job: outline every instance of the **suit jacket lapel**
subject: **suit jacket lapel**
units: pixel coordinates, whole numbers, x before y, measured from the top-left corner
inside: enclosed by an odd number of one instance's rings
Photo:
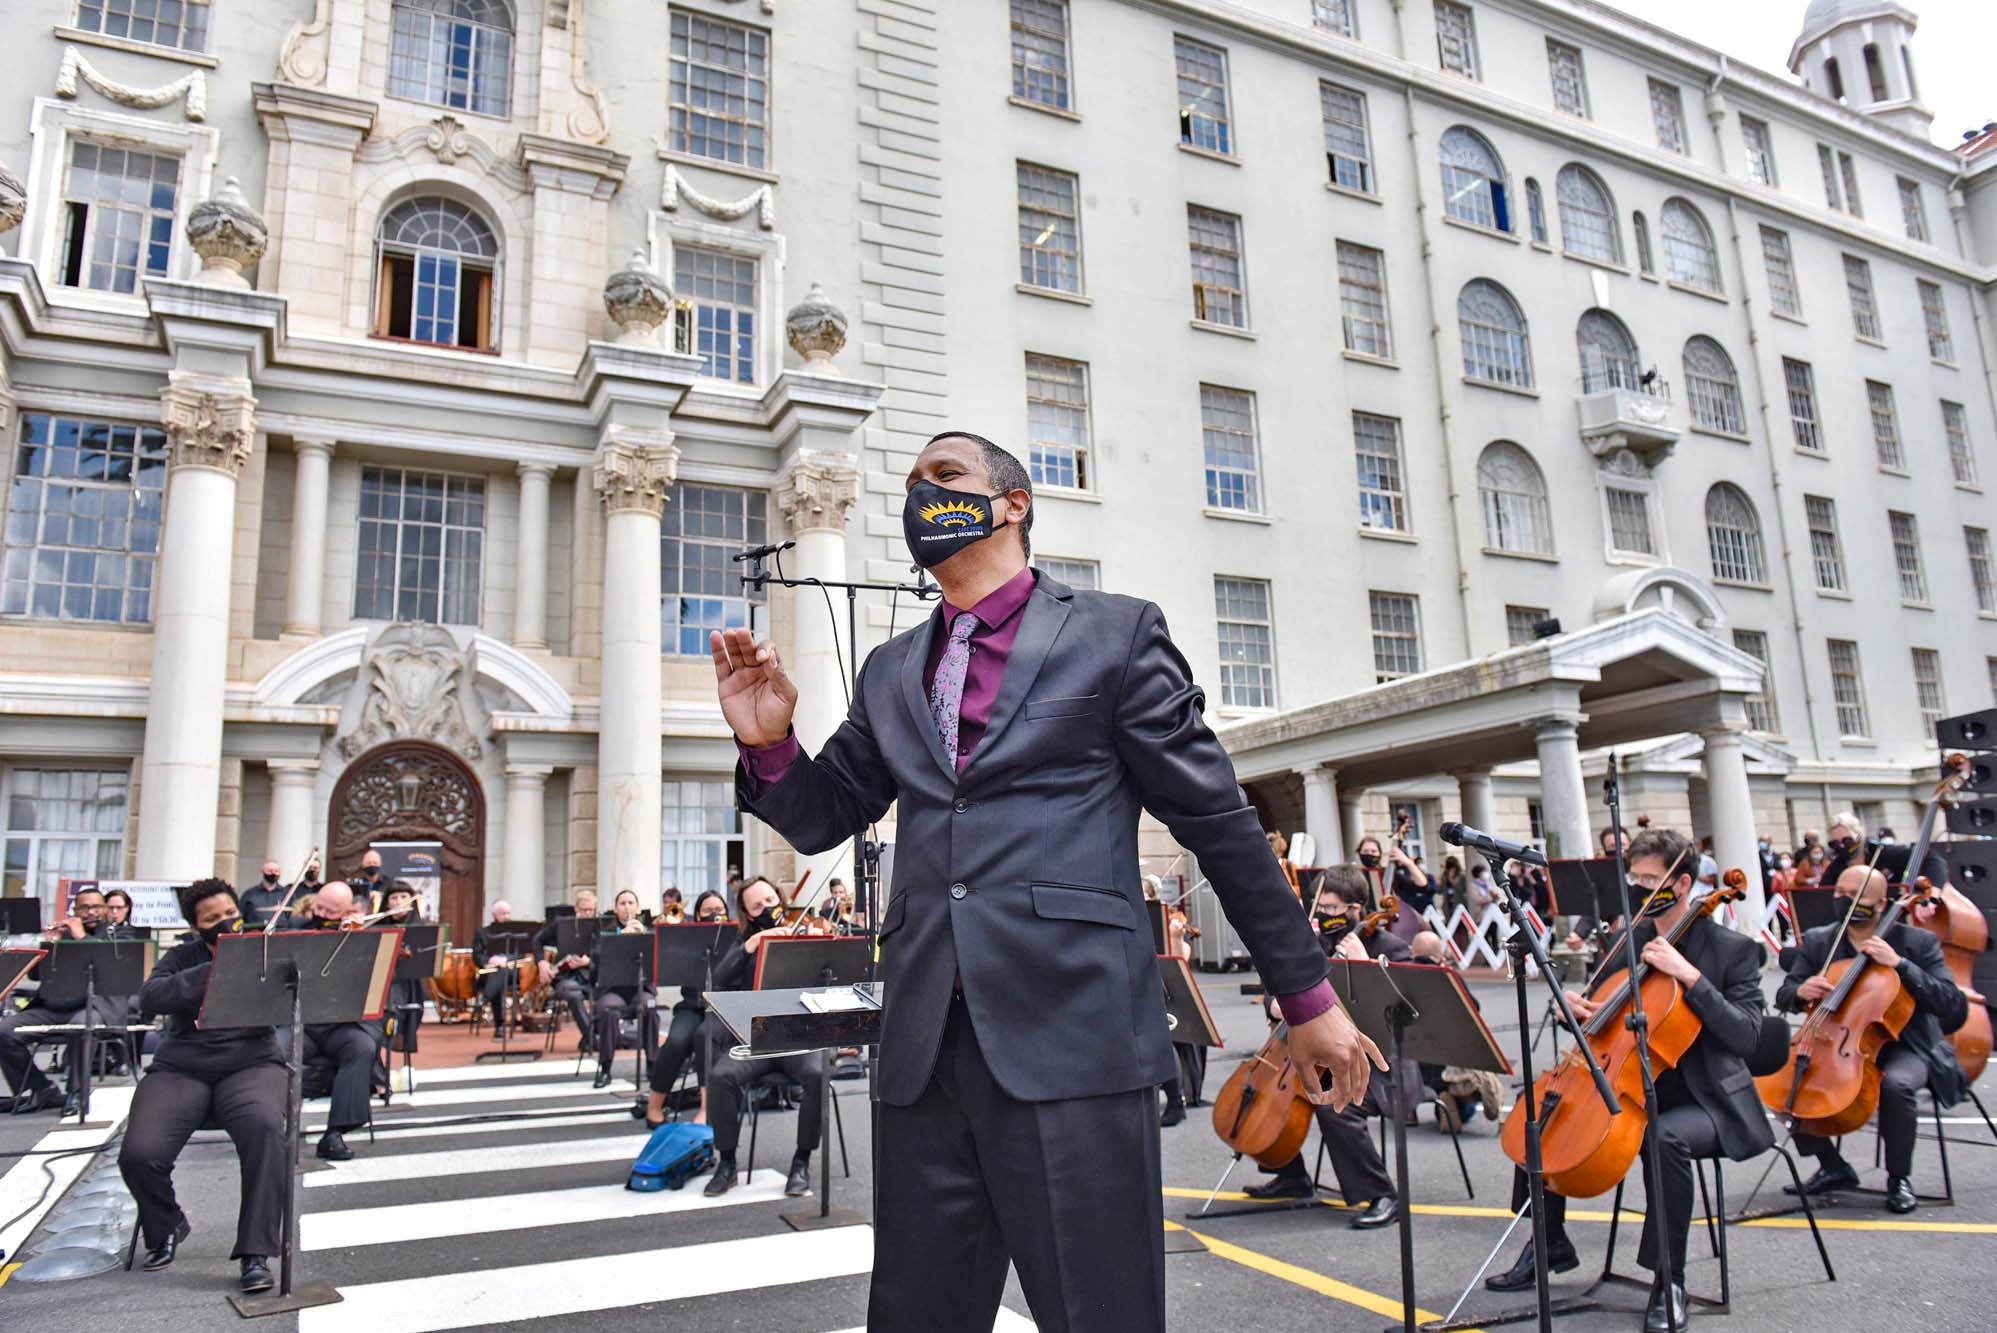
[[[911,639],[901,667],[902,694],[916,732],[953,787],[958,779],[955,757],[945,752],[935,719],[930,710],[924,679],[926,662],[941,625],[942,612],[940,604],[930,617],[924,633]]]
[[[966,768],[966,773],[994,750],[1004,729],[1011,722],[1046,661],[1052,646],[1070,611],[1067,589],[1042,577],[1022,612],[1023,620],[1007,661],[999,692],[985,730]]]

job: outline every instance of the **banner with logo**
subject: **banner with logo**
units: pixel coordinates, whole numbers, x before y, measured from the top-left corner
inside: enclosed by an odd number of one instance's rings
[[[442,843],[437,841],[375,842],[370,847],[382,857],[382,876],[385,884],[400,879],[417,891],[424,919],[431,922],[440,921]]]

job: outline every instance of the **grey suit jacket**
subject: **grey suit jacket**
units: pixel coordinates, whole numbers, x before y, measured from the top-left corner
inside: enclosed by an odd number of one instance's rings
[[[801,757],[779,782],[761,790],[738,768],[742,803],[806,854],[832,849],[897,803],[894,892],[880,923],[880,969],[888,989],[880,1065],[880,1095],[894,1105],[913,1103],[927,1084],[958,978],[985,1059],[1003,1090],[1021,1100],[1053,1100],[1129,1091],[1177,1076],[1139,877],[1136,828],[1146,808],[1195,856],[1274,994],[1306,991],[1326,976],[1325,959],[1216,738],[1203,722],[1204,699],[1154,604],[1116,595],[1074,591],[1042,573],[1025,607],[987,728],[960,779],[927,707],[924,672],[941,611],[872,652],[863,666],[849,717],[815,757]]]

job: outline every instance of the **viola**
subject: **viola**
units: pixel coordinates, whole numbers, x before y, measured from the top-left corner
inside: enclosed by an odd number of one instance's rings
[[[1216,1135],[1238,1156],[1249,1156],[1271,1172],[1298,1155],[1307,1137],[1312,1119],[1312,1105],[1304,1075],[1290,1058],[1286,1025],[1279,1025],[1258,1051],[1230,1074],[1214,1101],[1212,1122]]]
[[[1358,928],[1362,939],[1370,939],[1379,929],[1392,927],[1399,918],[1400,906],[1397,898],[1390,893],[1382,898],[1378,909],[1367,914]]]

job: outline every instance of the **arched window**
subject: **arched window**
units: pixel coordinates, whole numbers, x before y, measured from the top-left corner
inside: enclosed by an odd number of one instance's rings
[[[1561,168],[1556,181],[1556,195],[1564,250],[1571,254],[1604,262],[1621,264],[1622,256],[1613,202],[1606,187],[1594,173],[1575,163]]]
[[[374,335],[448,346],[489,349],[495,344],[494,273],[499,246],[491,228],[469,208],[453,199],[432,196],[407,199],[385,213],[378,229]]]
[[[1731,484],[1722,482],[1714,485],[1708,492],[1705,509],[1710,556],[1715,579],[1760,584],[1767,582],[1767,571],[1758,516],[1752,503],[1743,492]]]
[[[1523,448],[1504,440],[1489,444],[1479,458],[1477,476],[1486,534],[1486,546],[1494,550],[1551,555],[1554,549],[1544,478],[1538,466]]]
[[[1525,318],[1518,304],[1504,288],[1489,280],[1477,279],[1465,284],[1458,301],[1459,328],[1465,375],[1470,379],[1522,388],[1531,388],[1533,381],[1529,340]]]
[[[1592,393],[1613,387],[1638,392],[1643,390],[1641,365],[1637,347],[1626,327],[1615,315],[1600,309],[1591,309],[1583,313],[1577,325],[1576,334],[1582,370],[1583,392]]]
[[[1528,207],[1530,237],[1533,242],[1542,245],[1547,243],[1548,234],[1541,187],[1535,178],[1526,178],[1526,192]]]
[[[503,0],[394,0],[391,56],[387,85],[390,96],[504,118],[510,114],[510,69],[513,52],[514,17]]]
[[[1483,138],[1465,127],[1457,126],[1445,131],[1440,140],[1440,160],[1445,212],[1450,217],[1482,227],[1508,232],[1511,228],[1504,170],[1495,152]]]
[[[1717,342],[1702,335],[1691,338],[1684,347],[1683,368],[1692,417],[1697,426],[1743,436],[1748,431],[1736,370],[1729,356]]]
[[[1647,222],[1642,212],[1637,210],[1632,216],[1634,237],[1639,271],[1645,274],[1654,273],[1654,265]]]
[[[1698,210],[1682,198],[1672,198],[1664,204],[1660,217],[1660,223],[1667,275],[1671,280],[1706,291],[1721,292],[1722,284],[1717,254],[1710,230]]]

